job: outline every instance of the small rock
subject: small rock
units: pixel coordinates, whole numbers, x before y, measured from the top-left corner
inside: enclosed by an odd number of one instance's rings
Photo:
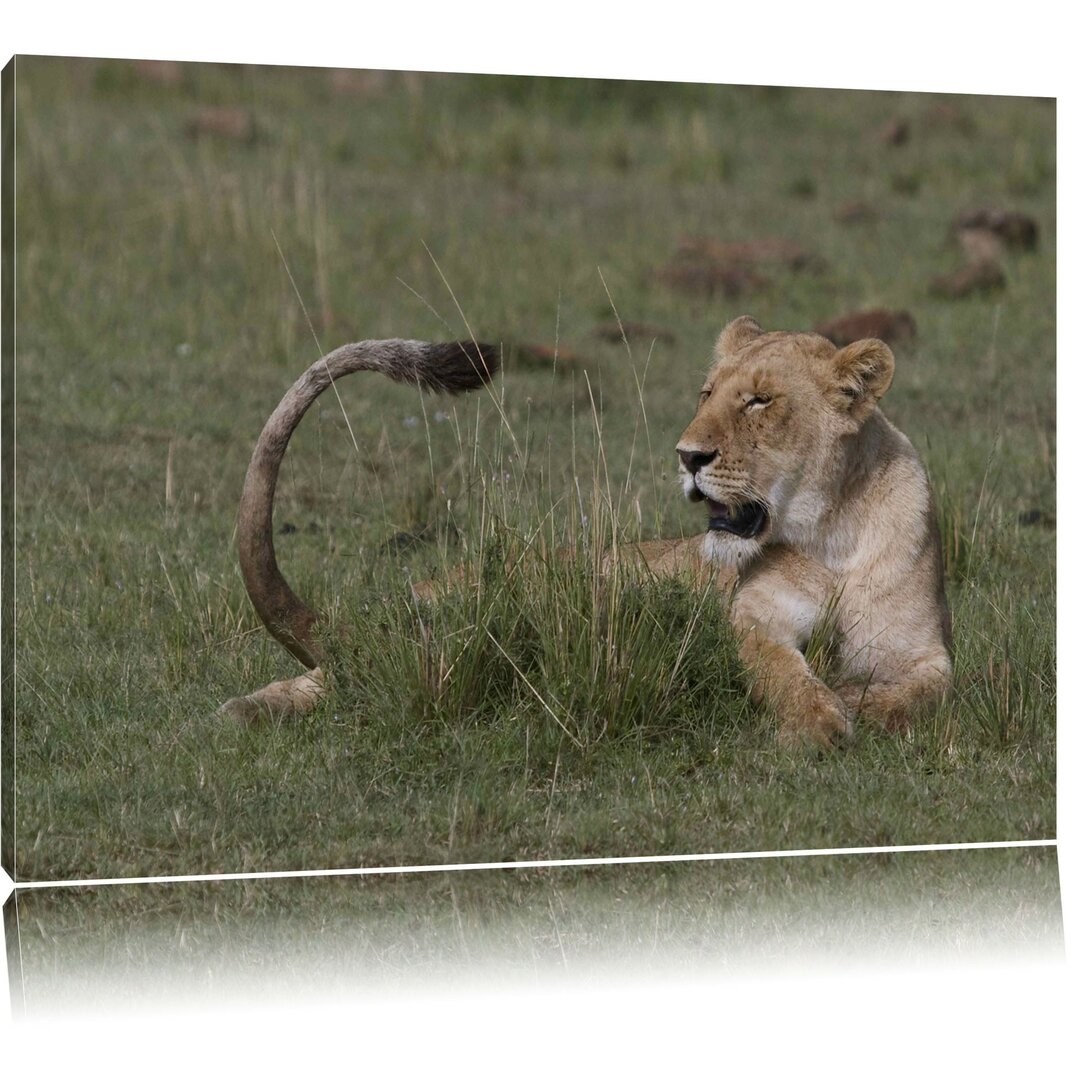
[[[1038,226],[1036,221],[1028,215],[1015,211],[1010,211],[992,206],[985,206],[963,213],[957,216],[953,223],[953,232],[958,236],[967,230],[984,230],[996,235],[1006,247],[1021,250],[1034,250],[1038,243]]]
[[[296,525],[290,522],[284,522],[278,530],[279,535],[291,535],[297,533],[298,529]]]
[[[930,289],[933,294],[946,299],[959,299],[975,293],[994,291],[1005,287],[1006,279],[1000,264],[993,260],[985,260],[980,262],[970,263],[951,273],[936,277],[931,283]]]
[[[878,136],[879,141],[892,146],[900,146],[906,144],[910,138],[910,123],[904,118],[893,118],[879,129]]]
[[[913,316],[905,310],[893,310],[882,308],[876,308],[847,313],[817,325],[815,331],[830,340],[840,348],[853,342],[874,337],[891,345],[908,341],[915,337],[916,325]]]
[[[653,275],[664,284],[678,291],[705,296],[722,295],[732,300],[748,292],[762,288],[768,284],[768,279],[749,266],[736,263],[724,263],[708,258],[687,259],[680,258],[657,269]]]
[[[997,233],[985,228],[965,228],[958,231],[956,235],[960,246],[969,262],[978,262],[998,259],[1004,254],[1005,244]]]
[[[254,115],[245,108],[233,106],[208,106],[200,109],[187,123],[186,130],[189,136],[194,137],[211,136],[239,142],[252,143],[257,139],[257,130]]]
[[[654,272],[656,278],[671,287],[681,291],[708,296],[721,295],[733,299],[769,285],[769,278],[762,271],[766,269],[782,269],[792,271],[818,271],[824,267],[823,259],[793,241],[778,237],[767,237],[743,241],[721,242],[699,237],[691,237],[680,240],[674,259]]]
[[[1018,523],[1023,526],[1028,526],[1039,525],[1048,528],[1053,528],[1056,524],[1056,520],[1053,515],[1048,514],[1039,509],[1031,509],[1021,512],[1018,516]]]
[[[719,242],[697,237],[684,237],[679,242],[676,258],[704,258],[719,263],[753,267],[768,266],[778,266],[794,271],[823,269],[823,261],[819,256],[795,242],[783,237],[767,237],[743,241]]]
[[[164,60],[150,60],[144,59],[131,61],[131,67],[142,80],[156,83],[160,85],[172,87],[180,85],[183,81],[184,75],[184,64],[178,61]]]
[[[658,341],[672,345],[676,339],[674,333],[663,327],[644,322],[624,321],[620,324],[617,320],[611,320],[597,325],[594,329],[594,335],[602,340],[615,344],[622,344],[624,332],[626,339],[631,342],[639,341],[644,342]]]

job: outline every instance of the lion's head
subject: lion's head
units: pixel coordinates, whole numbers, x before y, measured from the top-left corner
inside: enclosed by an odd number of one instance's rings
[[[691,500],[706,502],[710,522],[705,554],[719,561],[739,564],[756,555],[767,542],[799,543],[815,533],[818,525],[843,494],[841,488],[851,470],[855,436],[874,413],[893,376],[894,362],[890,348],[878,340],[862,340],[838,350],[828,339],[812,333],[766,332],[749,316],[742,316],[725,327],[716,343],[713,360],[700,394],[696,413],[677,444],[683,490]]]

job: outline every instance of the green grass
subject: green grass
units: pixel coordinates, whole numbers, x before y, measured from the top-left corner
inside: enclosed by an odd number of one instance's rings
[[[20,60],[17,90],[17,678],[17,874],[20,879],[1053,837],[1055,684],[1054,107],[1033,99],[949,98],[974,129],[943,127],[929,95],[566,82],[461,76],[393,77],[365,96],[338,95],[319,71],[191,65],[178,87],[142,82],[123,63]],[[909,739],[864,730],[850,752],[817,758],[779,750],[770,719],[748,707],[718,603],[677,583],[596,582],[591,562],[611,540],[698,532],[701,516],[677,491],[674,452],[718,328],[747,310],[767,327],[805,328],[846,309],[880,304],[912,310],[920,335],[897,351],[897,375],[884,409],[924,453],[940,498],[957,647],[957,696]],[[256,623],[239,579],[232,542],[239,487],[257,431],[288,385],[324,349],[362,337],[458,338],[472,331],[478,339],[557,343],[585,361],[568,372],[510,363],[492,392],[449,404],[365,376],[339,385],[357,447],[332,394],[313,409],[291,446],[278,495],[278,553],[289,580],[339,625],[337,691],[310,719],[246,730],[216,717],[219,702],[299,669]],[[770,282],[739,300],[681,295],[653,278],[686,234],[729,240],[784,235],[821,256],[820,273],[769,270]],[[990,200],[1033,214],[1042,231],[1037,252],[1007,255],[1005,292],[956,302],[931,298],[928,281],[959,259],[946,238],[954,213]],[[192,111],[208,102],[252,107],[261,136],[253,145],[184,135]],[[431,610],[408,601],[407,580],[461,561],[473,567],[482,584]],[[675,343],[607,345],[592,334],[615,306],[622,317],[667,327]],[[852,198],[873,202],[881,216],[867,225],[837,225],[832,211]],[[897,114],[913,122],[907,146],[882,146],[875,133]],[[568,567],[534,556],[569,541],[580,553]],[[508,575],[506,553],[534,552]]]

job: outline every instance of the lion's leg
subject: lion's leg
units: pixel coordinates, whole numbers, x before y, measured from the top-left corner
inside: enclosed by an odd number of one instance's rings
[[[755,625],[744,628],[736,624],[743,634],[739,655],[751,675],[751,700],[769,705],[779,718],[778,741],[789,746],[809,743],[830,746],[850,736],[853,730],[848,708],[839,697],[815,676],[793,640],[776,641],[776,626],[765,632]]]
[[[728,592],[735,584],[738,575],[735,569],[708,562],[701,555],[701,536],[675,540],[653,540],[625,544],[605,552],[595,568],[604,578],[610,577],[617,564],[634,572],[644,570],[657,577],[684,576],[699,584],[708,584]],[[435,601],[442,595],[466,584],[470,580],[469,567],[459,564],[440,579],[427,579],[411,584],[412,596],[425,601]],[[572,547],[561,547],[554,550],[555,559],[570,561],[575,553]],[[507,560],[507,570],[515,566],[515,560]]]
[[[741,638],[739,652],[751,679],[751,699],[757,704],[764,703],[774,711],[779,720],[778,741],[793,746],[806,743],[831,746],[853,734],[850,713],[839,697],[815,676],[801,652],[828,598],[827,582],[810,567],[797,567],[778,560],[774,567],[756,575],[741,587],[732,605],[732,621]]]
[[[951,665],[947,654],[943,653],[928,656],[885,678],[866,677],[848,681],[837,687],[837,693],[850,709],[876,722],[889,732],[903,732],[908,730],[919,720],[933,712],[943,702],[951,683]]]
[[[702,536],[698,535],[684,539],[644,541],[622,545],[605,557],[602,572],[609,573],[616,557],[621,565],[647,570],[654,577],[679,576],[701,586],[709,585],[727,593],[734,588],[738,576],[736,568],[708,561],[702,554]]]
[[[310,711],[327,692],[325,677],[321,668],[315,668],[298,677],[274,682],[248,695],[230,699],[220,707],[219,712],[234,719],[247,722],[296,716]]]

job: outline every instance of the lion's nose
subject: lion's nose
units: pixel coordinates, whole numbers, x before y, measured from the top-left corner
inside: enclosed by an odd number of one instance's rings
[[[715,459],[717,455],[717,451],[706,452],[698,451],[676,450],[684,466],[691,475],[695,474],[703,467]]]

